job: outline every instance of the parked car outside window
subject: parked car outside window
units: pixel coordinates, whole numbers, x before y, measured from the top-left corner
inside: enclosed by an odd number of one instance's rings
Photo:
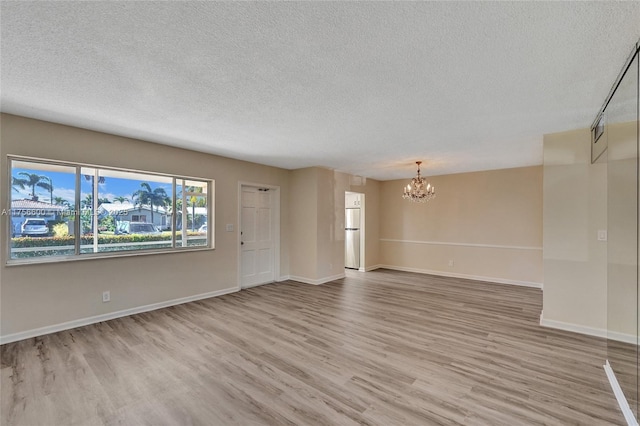
[[[44,219],[30,218],[25,220],[21,227],[21,232],[22,236],[36,237],[37,236],[48,236],[49,232],[49,229],[45,220]]]
[[[119,230],[121,233],[132,234],[158,234],[162,233],[151,223],[137,222],[129,222],[127,228]]]

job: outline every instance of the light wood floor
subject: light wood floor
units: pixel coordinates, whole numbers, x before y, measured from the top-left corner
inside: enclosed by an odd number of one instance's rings
[[[607,357],[621,389],[632,411],[637,417],[638,409],[638,346],[612,340],[608,340]]]
[[[541,292],[535,289],[381,270],[367,273],[348,272],[348,278],[320,286],[286,282],[119,319],[3,346],[1,350],[1,424],[6,425],[228,425],[282,424],[287,425],[443,425],[454,424],[517,425],[624,424],[602,367],[607,352],[604,340],[539,327]]]

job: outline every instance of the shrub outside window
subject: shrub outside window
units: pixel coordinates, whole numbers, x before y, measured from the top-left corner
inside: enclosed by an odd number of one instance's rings
[[[208,221],[213,223],[211,195],[214,181],[209,180],[44,160],[9,157],[11,189],[9,195],[9,218],[10,235],[8,264],[47,261],[122,254],[128,252],[145,253],[182,250],[192,248],[213,248],[212,233],[208,228]]]

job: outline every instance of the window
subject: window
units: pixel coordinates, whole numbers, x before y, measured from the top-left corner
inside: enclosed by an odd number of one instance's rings
[[[207,233],[208,203],[207,187],[206,182],[190,180],[180,179],[176,181],[176,216],[177,220],[176,229],[180,231],[176,236],[176,244],[182,247],[206,246],[207,242],[206,237]]]
[[[206,223],[212,216],[210,196],[214,181],[94,166],[10,157],[11,188],[10,195],[10,263],[89,257],[118,254],[131,251],[140,252],[173,251],[191,248],[213,248],[212,239]]]
[[[10,259],[26,259],[56,256],[75,255],[74,221],[75,199],[75,178],[76,168],[72,166],[11,160],[10,164],[11,170],[10,211],[2,213],[9,215]]]

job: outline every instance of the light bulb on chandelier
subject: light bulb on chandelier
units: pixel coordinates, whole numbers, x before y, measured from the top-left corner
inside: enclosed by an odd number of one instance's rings
[[[426,202],[435,197],[435,187],[431,186],[425,179],[421,177],[420,169],[421,161],[417,161],[417,174],[404,189],[403,199],[408,199],[414,202]]]

